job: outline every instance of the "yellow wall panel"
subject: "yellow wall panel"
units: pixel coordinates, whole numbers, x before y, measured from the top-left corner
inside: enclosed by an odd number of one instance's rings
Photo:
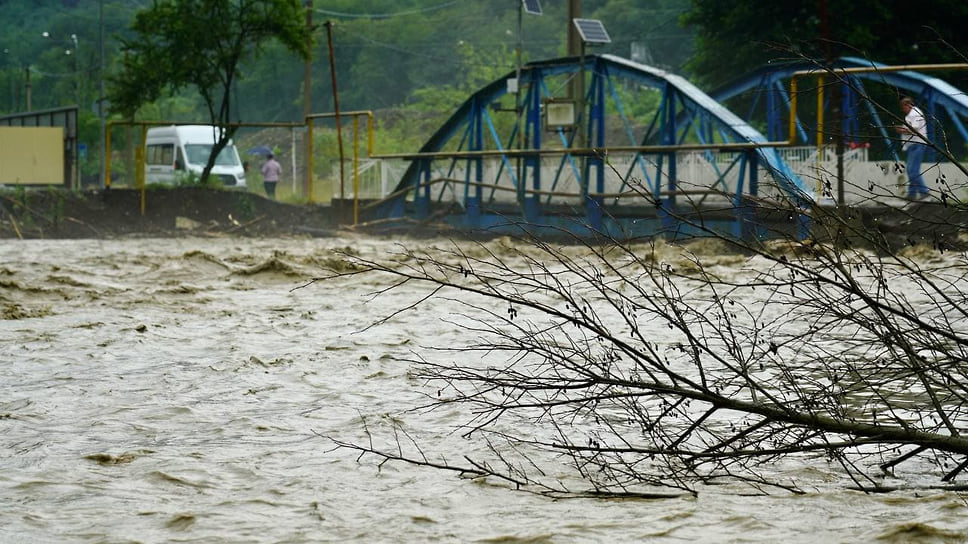
[[[0,185],[64,185],[64,132],[62,127],[10,127],[2,126],[0,130]]]

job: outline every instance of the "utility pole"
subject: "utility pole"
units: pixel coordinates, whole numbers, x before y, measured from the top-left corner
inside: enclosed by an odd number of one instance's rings
[[[843,205],[845,201],[844,179],[845,175],[844,164],[844,134],[843,130],[844,124],[842,103],[844,82],[840,81],[833,72],[834,60],[831,48],[833,38],[830,31],[826,0],[819,0],[821,31],[821,37],[825,60],[826,68],[832,71],[832,90],[830,103],[832,107],[832,119],[834,127],[833,135],[835,144],[836,168],[836,202],[838,206]],[[822,147],[818,152],[822,154]],[[822,198],[822,194],[817,196]]]
[[[26,107],[25,111],[28,112],[32,111],[31,94],[30,67],[28,64],[25,68],[25,103]]]
[[[306,27],[307,31],[306,42],[306,46],[309,54],[305,61],[304,68],[303,93],[302,97],[304,122],[307,124],[306,139],[307,158],[306,163],[307,172],[304,181],[304,192],[308,201],[312,202],[313,197],[312,192],[312,161],[310,156],[313,152],[312,142],[308,140],[312,137],[308,126],[311,122],[309,118],[312,112],[311,104],[312,80],[312,18],[313,0],[305,0],[304,5],[306,9]]]
[[[105,83],[104,70],[105,62],[104,21],[103,0],[99,0],[99,95],[97,100],[97,104],[100,127],[100,152],[99,187],[105,187],[106,179],[105,175],[106,167],[106,121],[104,109],[105,109]]]
[[[580,56],[581,50],[582,40],[572,22],[576,18],[581,18],[582,9],[581,0],[569,0],[567,28],[568,28],[567,40],[568,56]]]
[[[305,61],[304,68],[303,95],[303,111],[304,121],[312,113],[311,108],[311,94],[312,56],[311,52],[312,42],[312,16],[313,0],[305,0],[307,33],[306,38],[306,48],[310,52]]]
[[[580,57],[580,68],[577,74],[573,79],[569,88],[569,94],[575,105],[576,124],[574,129],[576,132],[574,140],[579,147],[585,147],[584,139],[584,79],[585,75],[584,68],[584,44],[573,21],[582,17],[582,11],[581,0],[569,0],[567,25],[568,31],[567,37],[568,57]]]
[[[336,129],[339,162],[340,184],[340,205],[341,211],[345,200],[343,150],[341,130],[341,123],[338,96],[338,90],[335,63],[334,49],[332,35],[332,21],[328,20],[325,24],[327,31],[328,46],[334,106],[334,114]]]
[[[521,99],[522,95],[522,73],[521,69],[522,61],[523,39],[523,0],[517,0],[518,6],[518,40],[516,52],[515,97],[515,104],[514,109],[517,137],[517,149],[520,150],[524,149],[525,139],[525,130],[523,124],[523,117],[525,109]],[[522,205],[524,204],[525,194],[525,160],[519,155],[516,159],[516,169],[518,180],[518,185],[517,198]]]
[[[74,77],[73,79],[75,95],[75,102],[80,108],[80,97],[81,93],[80,88],[81,88],[79,67],[79,45],[77,35],[73,33],[70,36],[73,46],[73,65]]]
[[[523,106],[521,102],[522,88],[521,73],[523,42],[523,2],[518,0],[518,41],[516,49],[515,100],[515,112],[517,124],[518,137],[517,141],[518,145],[518,149],[523,149],[523,135],[521,131],[521,118],[523,111]]]

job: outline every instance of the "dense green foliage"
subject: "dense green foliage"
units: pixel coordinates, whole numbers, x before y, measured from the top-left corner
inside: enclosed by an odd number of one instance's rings
[[[299,19],[302,9],[299,0],[168,0],[138,12],[132,24],[133,36],[122,40],[122,59],[120,69],[111,78],[109,96],[114,110],[130,118],[143,104],[152,103],[164,95],[176,95],[187,89],[194,89],[200,96],[211,121],[224,124],[230,121],[232,86],[240,76],[240,63],[257,55],[269,41],[275,40],[288,51],[306,59],[309,54],[306,29]]]
[[[299,0],[165,0],[136,13],[132,26],[133,36],[122,40],[122,58],[120,69],[111,77],[108,96],[113,110],[130,119],[142,106],[154,102],[164,95],[176,95],[185,90],[194,90],[202,100],[209,124],[228,127],[232,120],[232,100],[236,81],[242,80],[241,63],[246,59],[255,58],[269,42],[277,42],[288,51],[304,59],[309,57],[309,31],[299,18],[303,10]],[[229,129],[221,133],[200,176],[205,182],[217,156],[232,137],[234,130]]]
[[[523,15],[519,34],[519,0],[314,0],[311,103],[314,112],[332,111],[333,101],[325,21],[331,21],[341,110],[376,110],[379,151],[412,151],[473,90],[516,67],[519,39],[524,62],[566,55],[567,0],[542,0],[543,16]],[[853,54],[893,63],[960,61],[958,33],[968,22],[968,3],[958,0],[934,0],[909,9],[873,0],[836,0],[757,2],[750,0],[582,0],[582,16],[602,20],[614,41],[609,45],[592,47],[590,52],[616,54],[681,73],[710,87],[751,71],[765,63],[803,55],[813,58]],[[121,43],[135,44],[136,13],[153,5],[151,0],[1,0],[0,31],[0,115],[25,109],[25,67],[30,66],[34,110],[73,104],[81,105],[81,139],[93,151],[98,134],[95,109],[101,80],[99,35],[103,16],[106,75],[114,78],[123,64]],[[282,42],[269,40],[257,55],[240,57],[239,70],[245,76],[231,84],[229,118],[243,122],[290,122],[302,119],[304,62]],[[205,97],[194,88],[165,81],[170,87],[139,109],[139,119],[199,121],[209,117]],[[152,57],[152,65],[197,60],[198,40],[214,39],[222,28],[201,11],[193,16],[173,14],[203,24],[181,54]],[[305,25],[306,12],[291,13],[295,25]],[[629,108],[651,108],[648,104],[633,104]],[[111,107],[114,116],[125,103]]]
[[[710,85],[717,85],[738,77],[766,63],[788,60],[820,60],[846,56],[864,57],[888,64],[943,63],[964,62],[964,29],[968,23],[968,3],[963,0],[933,0],[917,3],[897,3],[878,0],[779,0],[768,2],[753,2],[749,0],[692,0],[692,7],[682,22],[698,29],[695,55],[687,67],[696,78]]]
[[[330,111],[333,105],[324,21],[334,20],[333,35],[341,108],[381,110],[419,105],[424,111],[454,103],[454,93],[467,91],[490,77],[515,69],[518,40],[518,0],[455,1],[441,0],[316,0],[313,13],[312,102],[314,111]],[[92,0],[6,0],[0,27],[0,46],[11,49],[0,66],[0,113],[23,110],[23,64],[31,64],[34,85],[34,109],[78,103],[88,110],[97,97],[99,2]],[[634,43],[646,62],[678,71],[692,52],[690,32],[679,27],[677,21],[689,0],[584,0],[582,16],[602,19],[614,41],[593,51],[630,56]],[[244,79],[235,86],[232,118],[245,121],[297,121],[302,115],[303,62],[283,45],[268,42],[261,55],[243,60]],[[520,35],[524,62],[566,54],[567,2],[545,0],[543,16],[523,15]],[[108,74],[114,74],[121,63],[120,42],[135,37],[131,28],[138,10],[151,6],[149,0],[103,1]],[[145,118],[198,119],[205,111],[201,97],[185,90],[174,96],[162,96],[140,112]],[[45,29],[55,36],[78,35],[77,80],[82,81],[79,100],[72,92],[73,60],[40,36]],[[212,19],[198,15],[196,19],[209,25]]]

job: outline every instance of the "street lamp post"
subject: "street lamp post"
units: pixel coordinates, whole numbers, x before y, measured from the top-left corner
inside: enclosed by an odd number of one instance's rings
[[[14,78],[12,77],[10,83],[10,106],[12,112],[20,110],[21,104],[24,106],[24,111],[30,111],[32,107],[31,100],[31,68],[29,63],[24,61],[24,57],[22,53],[18,54],[10,49],[5,47],[2,52],[7,60],[5,64],[12,68],[12,73],[16,74],[22,67],[24,76],[23,83],[23,101],[22,103],[19,96],[15,96],[15,89]]]
[[[99,59],[98,73],[99,81],[99,92],[97,101],[97,105],[99,120],[99,147],[100,151],[99,155],[100,159],[99,170],[99,187],[106,187],[106,178],[105,174],[106,166],[106,122],[104,110],[105,108],[105,86],[104,81],[105,53],[104,30],[104,17],[103,0],[99,0],[99,24],[98,37]]]
[[[69,47],[64,48],[64,54],[73,58],[73,62],[72,71],[75,103],[80,106],[80,93],[78,47],[79,45],[77,35],[73,32],[69,38],[70,42]],[[41,34],[45,38],[53,38],[50,32],[45,31]]]
[[[65,172],[69,172],[70,186],[76,188],[80,180],[79,157],[78,153],[79,149],[77,120],[76,116],[80,106],[79,55],[79,44],[77,34],[72,33],[66,39],[62,36],[53,36],[49,31],[43,31],[42,36],[47,39],[52,39],[54,44],[63,47],[63,53],[72,59],[72,72],[68,74],[48,74],[57,77],[69,76],[73,85],[75,104],[74,109],[75,113],[73,129],[66,125],[65,144],[70,146],[70,153],[65,156]]]
[[[79,45],[77,35],[73,32],[70,37],[73,45],[73,62],[74,80],[75,102],[80,108],[80,101],[81,97],[80,86],[79,60],[78,49]]]
[[[31,69],[29,63],[25,67],[25,111],[29,113],[32,109],[31,97],[32,98],[30,74]]]
[[[5,47],[3,50],[4,58],[4,67],[5,71],[10,67],[10,73],[7,78],[9,82],[10,105],[9,106],[11,112],[16,111],[18,102],[19,102],[16,98],[15,80],[16,76],[16,65],[17,63],[12,60],[13,56],[10,49]]]

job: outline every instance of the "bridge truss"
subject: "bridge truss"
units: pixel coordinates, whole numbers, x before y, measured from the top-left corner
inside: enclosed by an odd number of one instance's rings
[[[786,166],[764,136],[680,76],[610,55],[535,62],[522,68],[521,95],[508,94],[508,81],[516,76],[513,72],[475,92],[436,132],[416,154],[394,156],[412,161],[392,198],[382,204],[378,216],[436,218],[474,229],[564,229],[577,234],[600,233],[618,237],[659,234],[694,235],[690,218],[703,214],[702,225],[740,235],[755,225],[751,201],[760,194],[763,170],[768,173],[770,186],[793,198],[810,198],[810,192]],[[550,126],[547,111],[571,99],[579,115],[574,126]]]
[[[770,66],[709,96],[680,76],[610,55],[537,61],[522,68],[519,82],[514,71],[473,93],[416,153],[384,157],[410,160],[410,164],[391,197],[370,209],[373,217],[444,221],[460,228],[493,230],[564,231],[577,235],[602,234],[619,238],[650,236],[691,237],[711,231],[739,237],[769,237],[773,228],[803,233],[804,217],[799,211],[829,195],[820,183],[805,183],[802,172],[789,165],[788,146],[817,139],[819,154],[821,114],[814,128],[802,118],[810,113],[809,106],[791,114],[790,80],[815,65]],[[949,132],[967,141],[968,98],[942,80],[911,71],[874,70],[838,75],[835,70],[882,67],[863,59],[840,59],[828,80],[841,83],[842,133],[847,141],[871,140],[874,132],[885,142],[883,150],[895,164],[900,162],[889,110],[870,97],[864,83],[874,82],[918,98],[928,116],[946,121],[933,124],[932,139]],[[748,107],[746,121],[724,107],[742,96]],[[576,122],[551,122],[562,106],[574,108]],[[834,93],[828,93],[812,112],[828,110]],[[753,126],[766,127],[766,137]],[[779,207],[794,212],[776,214]]]

